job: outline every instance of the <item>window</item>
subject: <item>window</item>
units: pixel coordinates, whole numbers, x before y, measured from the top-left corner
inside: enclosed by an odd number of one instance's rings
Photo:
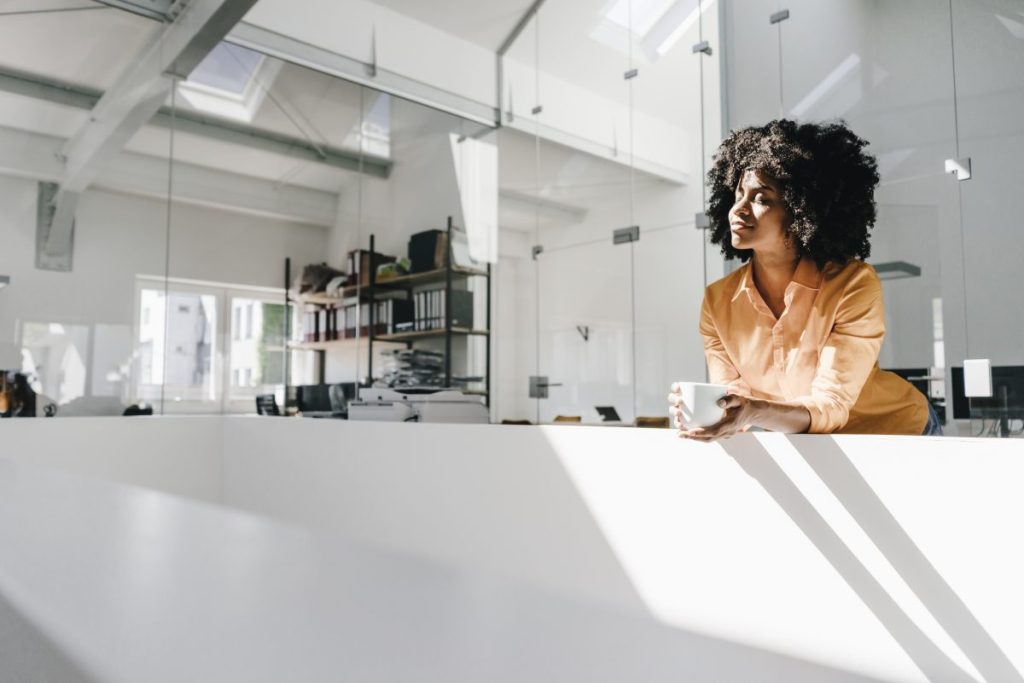
[[[199,288],[173,284],[168,288],[159,283],[140,286],[140,311],[152,311],[151,315],[140,314],[140,322],[136,339],[137,349],[136,388],[138,398],[152,402],[167,401],[182,402],[215,401],[219,388],[216,380],[217,324],[218,296]]]
[[[162,398],[164,412],[254,412],[254,396],[264,393],[277,393],[283,401],[284,353],[284,314],[283,293],[269,288],[251,288],[186,281],[139,277],[137,287],[137,311],[133,376],[137,397],[159,405]],[[218,315],[220,311],[229,311],[231,316]]]
[[[257,394],[271,393],[283,386],[285,355],[284,335],[285,309],[282,303],[269,301],[266,297],[258,299],[236,292],[230,305],[245,312],[232,335],[233,340],[230,352],[232,368],[239,370],[239,380],[233,383],[231,400],[253,399]],[[244,330],[239,329],[244,324]]]
[[[44,395],[62,407],[86,396],[87,380],[87,366],[90,356],[90,327],[85,325],[39,322],[25,322],[22,329],[22,371],[26,373],[36,392]]]

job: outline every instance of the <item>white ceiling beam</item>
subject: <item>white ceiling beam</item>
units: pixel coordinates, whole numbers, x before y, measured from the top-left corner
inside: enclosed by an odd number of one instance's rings
[[[178,163],[174,166],[175,180],[174,202],[236,213],[324,227],[332,226],[337,213],[338,194],[315,189],[281,184],[269,179],[262,179],[190,164]],[[63,171],[55,156],[64,140],[52,136],[0,127],[0,174],[37,181],[58,182]],[[150,198],[160,202],[167,202],[167,159],[130,152],[125,152],[113,163],[102,167],[91,188]]]
[[[163,21],[172,18],[172,9],[177,3],[173,0],[97,0],[99,3],[151,18]]]
[[[287,157],[364,173],[371,176],[387,178],[392,168],[392,161],[378,156],[326,145],[314,145],[304,138],[264,130],[249,125],[208,116],[198,112],[180,108],[174,111],[165,105],[148,121],[148,125],[201,136],[246,147],[259,149]],[[11,69],[0,67],[0,91],[34,98],[74,108],[92,110],[102,96],[102,92]],[[488,128],[480,133],[491,132]]]
[[[258,0],[191,0],[172,22],[167,25],[156,40],[130,61],[131,66],[98,101],[89,120],[62,148],[65,171],[56,200],[56,208],[44,252],[62,252],[70,245],[76,196],[91,184],[101,166],[115,157],[131,137],[157,113],[173,87],[174,79],[186,77],[244,16]]]
[[[258,0],[192,0],[175,20],[166,27],[157,40],[148,46],[132,61],[133,65],[98,101],[88,122],[64,147],[66,174],[62,187],[64,191],[80,192],[88,186],[93,162],[106,156],[116,155],[131,136],[157,112],[169,93],[175,76],[185,78],[237,23]]]

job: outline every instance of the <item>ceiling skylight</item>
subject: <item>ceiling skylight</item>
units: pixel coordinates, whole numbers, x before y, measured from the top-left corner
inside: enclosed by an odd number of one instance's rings
[[[349,132],[343,144],[350,149],[357,149],[364,153],[384,158],[389,158],[391,153],[390,141],[391,121],[391,96],[380,92],[373,103],[364,114],[361,121],[357,122]]]
[[[703,0],[698,4],[692,0],[677,0],[645,37],[643,47],[648,54],[665,55],[686,32],[690,30],[699,18],[700,14],[705,12],[715,0]]]
[[[637,36],[644,36],[652,27],[669,6],[673,4],[673,0],[616,0],[612,6],[605,12],[605,18],[623,28],[630,29],[630,5],[632,5],[632,31]]]
[[[248,123],[252,121],[281,66],[281,62],[249,49],[221,41],[179,87],[179,92],[190,105],[203,112]]]
[[[630,38],[648,60],[653,62],[670,51],[677,41],[693,27],[701,13],[705,12],[715,0],[615,0],[603,14],[603,19],[591,33],[591,37],[619,51],[627,52]],[[632,25],[630,25],[630,10],[632,10]]]
[[[262,61],[265,59],[264,55],[246,48],[222,42],[216,46],[189,76],[188,82],[226,91],[238,95],[242,95]]]

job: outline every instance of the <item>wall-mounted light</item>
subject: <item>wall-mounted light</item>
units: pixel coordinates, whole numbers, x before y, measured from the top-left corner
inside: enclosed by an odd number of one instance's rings
[[[920,267],[904,261],[891,261],[893,262],[878,263],[872,264],[880,280],[887,280],[917,277],[922,273]]]
[[[10,276],[4,275],[0,275],[0,290],[7,286],[10,282]]]

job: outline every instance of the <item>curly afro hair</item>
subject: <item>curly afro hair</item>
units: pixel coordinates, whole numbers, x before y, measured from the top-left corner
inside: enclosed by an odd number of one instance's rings
[[[732,247],[728,214],[734,202],[735,190],[743,172],[756,169],[779,182],[782,200],[792,220],[788,232],[800,255],[812,258],[820,269],[828,262],[844,264],[855,258],[865,259],[870,253],[869,231],[876,219],[874,192],[879,180],[875,158],[864,151],[868,143],[850,130],[843,121],[825,124],[799,123],[783,119],[760,126],[733,131],[719,147],[707,177],[710,194],[708,211],[712,243],[720,245],[725,256],[747,261],[753,252]]]

